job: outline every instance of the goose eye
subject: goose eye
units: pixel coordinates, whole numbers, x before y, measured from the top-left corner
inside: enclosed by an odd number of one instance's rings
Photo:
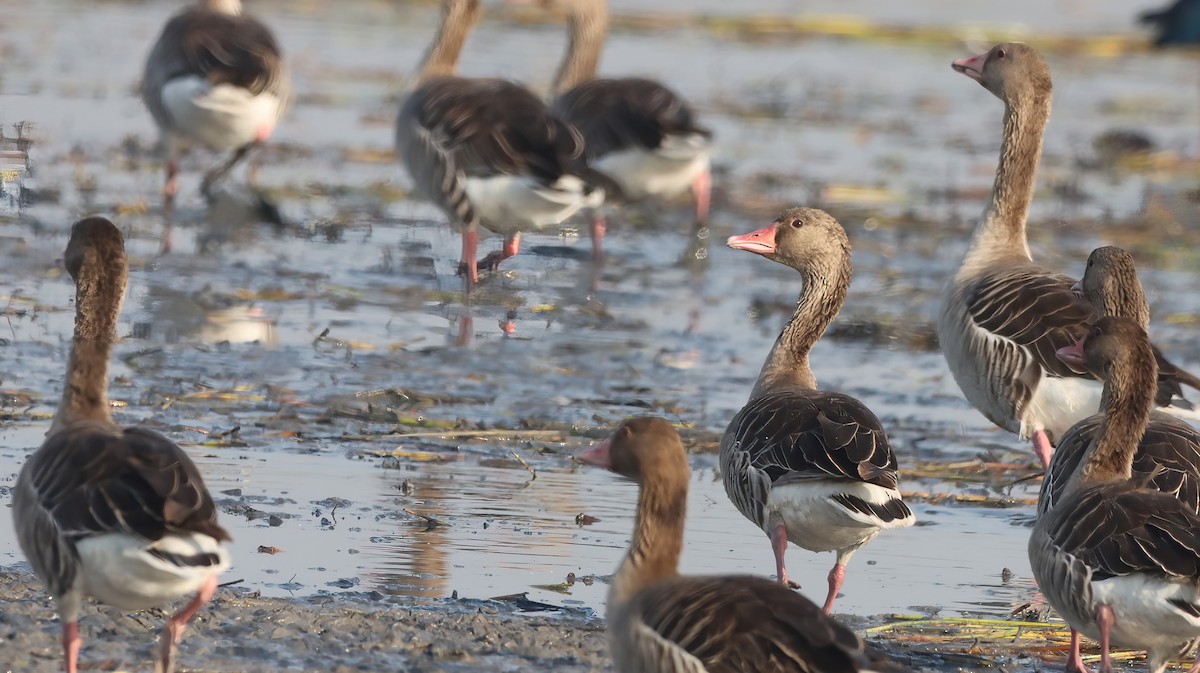
[[[1002,59],[1006,57],[1007,53],[1005,49],[1002,48],[996,51],[996,57]]]
[[[804,221],[801,219],[793,219],[790,224],[794,228],[800,228],[804,226]]]
[[[1087,268],[1092,268],[1094,264],[1094,260],[1089,259],[1086,264]]]

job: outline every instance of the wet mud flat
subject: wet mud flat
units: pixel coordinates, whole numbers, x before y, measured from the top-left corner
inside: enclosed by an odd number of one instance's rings
[[[330,672],[402,670],[416,673],[503,672],[522,670],[550,670],[568,673],[611,671],[604,621],[583,608],[545,613],[521,611],[520,607],[499,600],[443,599],[412,607],[389,604],[379,592],[348,593],[287,599],[264,597],[255,591],[233,587],[219,590],[212,603],[197,615],[179,651],[178,670],[187,673],[251,673],[287,670]],[[0,571],[0,644],[1,670],[55,673],[60,670],[59,622],[46,618],[53,611],[36,577],[25,571]],[[113,609],[88,605],[80,622],[84,643],[80,661],[82,670],[117,671],[146,669],[151,658],[164,615],[160,610],[128,614]],[[961,645],[917,646],[894,639],[876,637],[872,643],[903,663],[925,671],[952,671],[1004,665],[1011,671],[1032,667],[1033,660],[1019,648],[992,647],[988,657],[978,654],[990,645],[975,641]],[[856,618],[858,629],[884,620]]]

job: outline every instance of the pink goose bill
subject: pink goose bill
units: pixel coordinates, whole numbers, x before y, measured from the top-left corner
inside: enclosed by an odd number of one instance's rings
[[[780,222],[776,221],[767,226],[755,231],[746,234],[729,237],[726,242],[728,247],[760,254],[770,254],[776,252],[776,232]]]

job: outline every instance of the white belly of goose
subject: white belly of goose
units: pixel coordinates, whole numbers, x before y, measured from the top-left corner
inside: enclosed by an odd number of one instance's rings
[[[874,504],[881,505],[900,498],[895,491],[867,483],[816,479],[773,486],[768,495],[764,512],[768,535],[772,520],[784,520],[788,533],[789,541],[805,549],[816,552],[840,550],[861,545],[871,540],[883,529],[908,527],[914,523],[914,517],[890,521],[884,521],[874,516],[851,510],[833,498],[840,494],[847,494]]]
[[[180,136],[199,142],[215,150],[232,149],[263,138],[272,131],[280,115],[281,101],[276,96],[266,93],[255,95],[243,88],[226,84],[212,85],[202,77],[185,76],[172,79],[161,88],[161,99],[173,122],[172,130]]]
[[[217,541],[206,535],[195,533],[168,535],[153,543],[122,533],[110,533],[83,538],[76,545],[80,561],[80,576],[83,592],[106,604],[125,610],[137,610],[160,606],[197,591],[205,581],[227,569],[230,561],[228,553]],[[195,565],[177,564],[154,554],[152,550],[185,557],[203,554],[216,554],[219,560],[216,565]]]
[[[1175,581],[1141,574],[1092,581],[1093,605],[1105,604],[1112,606],[1115,616],[1115,623],[1109,634],[1114,645],[1138,649],[1149,647],[1160,648],[1175,647],[1200,635],[1200,617],[1172,603],[1172,599],[1193,606],[1200,606],[1200,593],[1195,586],[1185,581]],[[1093,640],[1099,640],[1099,633],[1093,617],[1078,630]]]
[[[1050,432],[1056,442],[1069,428],[1099,411],[1103,384],[1098,381],[1082,378],[1059,378],[1044,376],[1039,382],[1026,406],[1020,413],[1021,429],[1019,433],[1022,439],[1028,439],[1036,429],[1043,428]]]
[[[599,158],[593,162],[594,167],[614,179],[621,187],[627,197],[635,200],[655,196],[670,196],[684,192],[691,187],[696,178],[710,167],[710,151],[708,139],[698,133],[685,136],[667,136],[660,147],[652,151],[640,148],[617,151]]]
[[[507,234],[557,225],[583,209],[597,207],[604,202],[603,190],[595,189],[585,194],[585,183],[577,176],[563,175],[552,186],[546,186],[529,177],[500,175],[491,177],[468,177],[465,181],[465,188],[468,198],[487,228],[497,233]]]

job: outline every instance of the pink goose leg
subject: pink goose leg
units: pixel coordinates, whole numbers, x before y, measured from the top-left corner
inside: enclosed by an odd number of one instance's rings
[[[173,667],[172,660],[176,646],[181,642],[187,625],[199,609],[211,599],[217,588],[217,578],[213,575],[201,587],[192,601],[166,622],[161,640],[160,660],[156,665],[156,673],[172,673]]]
[[[603,249],[603,240],[607,229],[606,218],[601,214],[597,213],[592,220],[592,233],[593,260],[598,262],[602,260],[604,256]]]
[[[501,251],[490,253],[478,262],[477,268],[490,271],[497,269],[501,261],[512,257],[518,254],[520,243],[520,234],[519,232],[506,237]]]
[[[695,203],[695,208],[696,222],[699,223],[707,222],[709,214],[711,202],[711,174],[710,170],[706,169],[695,178],[692,187]]]
[[[777,570],[778,581],[783,584],[795,589],[799,589],[801,585],[788,579],[784,562],[784,557],[788,543],[786,528],[781,523],[773,529],[770,537],[775,557]]]
[[[1115,615],[1111,606],[1107,605],[1101,605],[1096,608],[1096,619],[1100,634],[1101,655],[1102,657],[1100,670],[1104,673],[1113,673],[1113,668],[1110,655],[1110,631],[1115,622]]]
[[[1080,673],[1091,673],[1090,669],[1087,668],[1082,659],[1081,650],[1081,643],[1078,631],[1072,628],[1071,631],[1071,648],[1066,668],[1067,671],[1077,671]]]
[[[844,582],[846,571],[844,563],[840,561],[830,570],[828,577],[828,582],[829,588],[826,600],[823,607],[823,611],[826,615],[830,615],[835,600]]]
[[[78,628],[77,622],[72,621],[63,624],[62,629],[62,643],[64,652],[65,666],[66,673],[77,673],[77,665],[78,655],[81,648],[81,639]]]
[[[460,274],[466,274],[468,292],[478,283],[479,277],[477,262],[478,233],[473,226],[468,225],[462,232],[462,255],[459,270]]]
[[[1045,430],[1038,429],[1033,434],[1033,440],[1035,451],[1044,469],[1048,469],[1054,449]]]

